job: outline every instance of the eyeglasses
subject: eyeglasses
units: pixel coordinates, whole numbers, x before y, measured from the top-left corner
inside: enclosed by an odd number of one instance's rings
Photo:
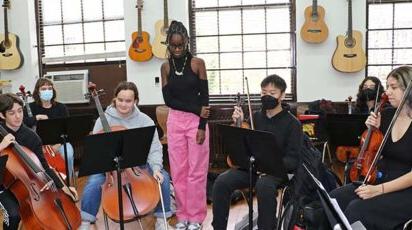
[[[173,50],[178,49],[184,49],[186,46],[186,44],[177,44],[179,45],[172,44],[167,45],[169,46],[169,48]]]

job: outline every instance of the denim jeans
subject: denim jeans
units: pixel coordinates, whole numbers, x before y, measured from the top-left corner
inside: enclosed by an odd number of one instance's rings
[[[105,181],[105,174],[95,174],[90,176],[89,176],[88,180],[85,185],[83,193],[83,197],[81,201],[81,216],[83,221],[96,222],[96,216],[100,208],[102,191],[101,186]],[[163,199],[166,217],[172,216],[170,196],[170,178],[168,174],[163,168],[161,172],[164,178],[164,179],[161,185]],[[161,203],[159,199],[159,202],[154,210],[154,215],[157,217],[163,217],[163,213]],[[152,175],[152,169],[147,165],[139,168],[148,170]]]
[[[69,143],[66,144],[67,152],[68,166],[70,178],[73,178],[74,164],[74,151],[73,146]],[[58,150],[60,154],[61,152],[61,156],[65,159],[64,150],[64,145],[61,145],[59,149]]]

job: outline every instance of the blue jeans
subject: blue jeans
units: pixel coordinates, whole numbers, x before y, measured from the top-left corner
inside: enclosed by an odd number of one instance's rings
[[[101,186],[105,181],[105,174],[95,174],[90,176],[89,176],[88,180],[85,185],[83,193],[83,197],[81,201],[81,216],[83,221],[96,222],[96,216],[99,210],[101,202],[101,197],[102,191]],[[161,172],[164,178],[161,187],[166,217],[172,216],[170,197],[170,178],[168,173],[162,168]],[[154,216],[159,217],[163,217],[163,213],[162,208],[160,200],[154,211]],[[147,165],[140,168],[144,169],[148,169],[152,175],[152,169]]]
[[[67,152],[68,166],[70,178],[73,178],[74,164],[74,151],[73,146],[69,143],[66,144]],[[59,149],[58,150],[59,152],[65,161],[64,150],[64,145],[61,145]]]

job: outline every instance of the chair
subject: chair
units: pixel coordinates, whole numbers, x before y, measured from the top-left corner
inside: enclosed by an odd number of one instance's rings
[[[165,145],[166,143],[167,145],[167,127],[166,122],[167,124],[167,119],[169,111],[169,107],[165,106],[166,105],[156,106],[156,118],[159,125],[163,132],[163,136],[160,139],[161,144]]]

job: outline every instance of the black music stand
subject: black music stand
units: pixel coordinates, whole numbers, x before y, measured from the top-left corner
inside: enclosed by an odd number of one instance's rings
[[[277,144],[275,136],[271,132],[253,130],[240,128],[227,125],[218,124],[218,128],[222,136],[224,149],[229,155],[233,163],[243,169],[249,169],[249,229],[252,230],[253,214],[253,179],[254,173],[258,171],[264,173],[268,174],[280,179],[281,181],[285,181],[288,179],[286,170],[283,164],[282,155]]]
[[[58,118],[43,120],[38,120],[36,132],[41,137],[43,144],[63,144],[64,150],[64,155],[66,171],[66,180],[68,187],[70,184],[70,179],[68,163],[67,154],[67,142],[81,141],[84,137],[88,135],[92,128],[93,115],[86,114],[88,115],[72,116],[64,118]]]
[[[363,132],[366,128],[365,122],[368,116],[363,114],[326,114],[326,129],[328,138],[328,142],[329,146],[332,146],[332,149],[336,149],[337,146],[360,146],[360,139]],[[344,175],[344,184],[347,184],[347,178],[351,164],[353,163],[348,160],[345,164]],[[349,156],[346,158],[349,159]]]
[[[5,156],[0,156],[0,184],[3,184],[4,172],[5,172],[6,164],[6,163],[8,159],[8,155],[3,155]]]
[[[317,190],[316,190],[321,202],[322,206],[323,207],[331,228],[331,229],[335,229],[352,230],[352,228],[346,217],[339,206],[335,199],[332,199],[324,188],[320,181],[314,176],[306,166],[307,165],[303,164],[305,171],[309,174],[312,179],[312,181],[316,186]]]
[[[122,184],[120,171],[123,169],[129,168],[146,164],[152,141],[155,131],[155,126],[151,126],[147,127],[131,129],[113,132],[92,135],[85,137],[84,142],[85,146],[84,149],[86,154],[83,155],[80,166],[79,177],[95,174],[103,173],[117,170],[118,190],[119,212],[120,219],[119,222],[121,230],[124,230],[124,223],[122,197]],[[123,185],[126,192],[127,192],[127,185]],[[137,207],[133,210],[137,212]],[[136,217],[139,214],[135,213]]]

